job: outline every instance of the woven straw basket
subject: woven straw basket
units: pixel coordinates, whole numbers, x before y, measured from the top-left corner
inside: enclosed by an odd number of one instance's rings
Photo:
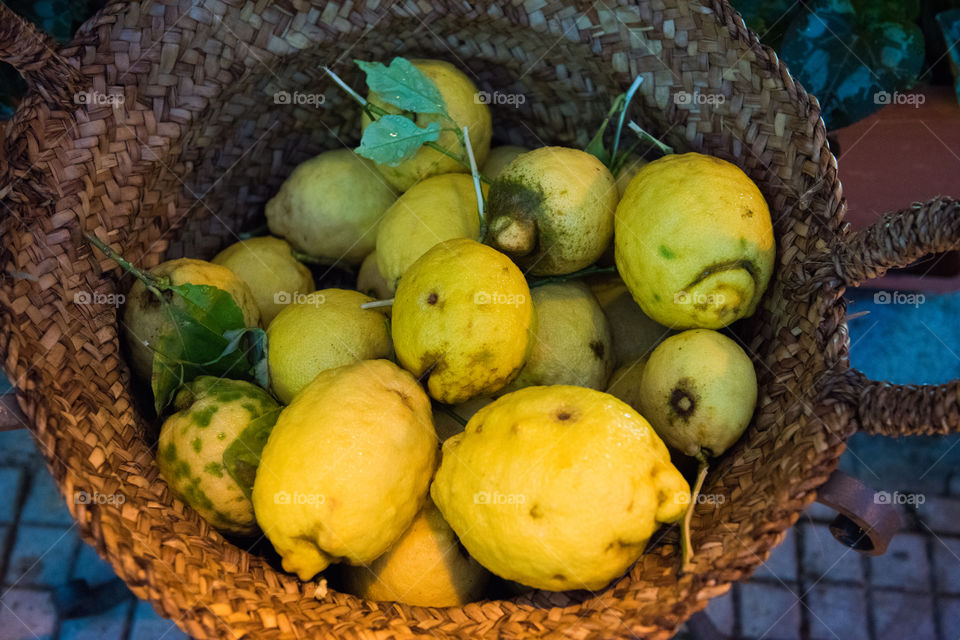
[[[22,408],[82,534],[139,596],[196,638],[345,638],[478,637],[667,638],[690,615],[762,563],[834,469],[846,439],[858,429],[887,434],[947,433],[960,422],[956,383],[935,387],[903,387],[871,381],[849,367],[843,291],[929,252],[956,248],[960,232],[957,203],[941,198],[891,215],[865,232],[845,233],[841,189],[818,106],[724,0],[613,1],[596,3],[381,0],[334,2],[224,0],[111,2],[60,50],[0,4],[0,58],[21,70],[32,89],[6,128],[0,165],[2,209],[2,354]],[[482,90],[524,94],[525,104],[493,106],[495,129],[501,143],[584,145],[616,96],[640,73],[644,78],[631,116],[677,150],[699,150],[737,163],[760,187],[771,207],[778,243],[776,276],[758,312],[739,331],[755,360],[761,389],[755,419],[745,437],[712,470],[705,492],[726,496],[721,505],[701,504],[694,517],[695,569],[680,577],[677,529],[664,529],[629,573],[602,592],[544,593],[444,610],[372,602],[302,582],[229,542],[172,496],[153,462],[156,425],[143,417],[118,338],[118,312],[107,296],[130,286],[113,264],[91,249],[83,234],[95,234],[144,267],[181,255],[209,257],[261,219],[264,204],[296,164],[325,149],[358,142],[358,110],[323,74],[319,65],[329,65],[355,87],[364,86],[350,59],[388,60],[397,55],[443,58],[465,69]],[[274,104],[275,91],[324,92],[326,102],[318,107]],[[677,91],[723,94],[707,105],[673,100]],[[76,100],[77,92],[123,95],[123,105]],[[78,491],[126,497],[122,504],[75,500]],[[75,304],[77,292],[94,292],[93,304]]]

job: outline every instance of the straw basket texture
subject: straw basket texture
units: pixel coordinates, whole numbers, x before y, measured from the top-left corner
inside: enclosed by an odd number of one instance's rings
[[[836,161],[828,148],[819,107],[724,0],[610,0],[606,2],[399,0],[318,1],[160,0],[110,3],[59,50],[0,4],[0,58],[21,70],[32,89],[2,134],[2,354],[23,409],[81,532],[135,592],[196,638],[307,638],[328,634],[346,638],[477,637],[667,638],[690,615],[762,563],[835,467],[847,438],[858,429],[887,434],[946,433],[960,422],[956,383],[935,387],[902,387],[871,381],[849,367],[843,291],[848,287],[932,251],[956,248],[960,232],[957,203],[941,198],[891,215],[865,232],[845,233]],[[678,150],[699,150],[742,166],[762,190],[772,210],[778,246],[776,276],[758,313],[740,328],[759,373],[760,396],[754,421],[743,440],[717,464],[704,491],[726,496],[721,506],[702,504],[694,516],[695,569],[680,577],[677,530],[665,529],[629,573],[602,592],[545,593],[442,610],[372,602],[300,581],[224,539],[167,490],[150,451],[157,428],[143,415],[121,349],[114,299],[93,295],[91,304],[76,304],[76,293],[119,294],[130,284],[112,263],[91,249],[83,234],[95,234],[144,267],[181,255],[208,257],[261,217],[264,203],[295,165],[322,150],[358,142],[358,110],[324,76],[318,65],[329,65],[354,86],[363,86],[350,59],[387,60],[397,55],[447,59],[465,69],[483,90],[524,94],[526,102],[492,107],[500,143],[584,145],[612,101],[639,74],[644,77],[632,117]],[[276,91],[324,93],[320,107],[275,104]],[[79,503],[77,492],[124,495],[124,504]],[[676,101],[680,91],[722,94],[724,101]]]

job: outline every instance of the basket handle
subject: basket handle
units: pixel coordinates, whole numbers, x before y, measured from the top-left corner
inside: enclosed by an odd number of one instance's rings
[[[60,104],[69,104],[73,99],[74,92],[81,79],[79,71],[68,63],[57,51],[57,45],[54,40],[31,23],[24,19],[0,2],[0,60],[13,66],[24,78],[30,89],[42,96],[45,101]]]
[[[916,203],[899,211],[888,213],[868,227],[835,242],[829,251],[810,256],[804,264],[806,291],[825,286],[840,291],[845,287],[856,287],[864,281],[882,275],[890,268],[906,266],[926,255],[960,248],[960,201],[947,197],[938,197],[923,203]],[[946,434],[960,430],[960,380],[938,385],[902,385],[868,379],[863,373],[851,368],[834,383],[837,395],[842,395],[857,409],[860,428],[867,433],[893,436]]]

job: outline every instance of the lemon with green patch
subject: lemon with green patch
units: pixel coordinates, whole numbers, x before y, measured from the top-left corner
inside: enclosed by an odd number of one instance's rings
[[[518,156],[503,169],[491,186],[488,202],[489,227],[486,242],[513,258],[526,272],[536,275],[567,274],[590,265],[598,259],[610,243],[614,225],[613,219],[618,197],[615,181],[609,170],[593,155],[577,149],[561,147],[542,147]]]
[[[397,357],[401,365],[423,381],[431,396],[443,403],[454,404],[501,389],[519,373],[527,356],[535,316],[529,288],[522,273],[505,255],[474,240],[462,238],[439,243],[428,251],[409,268],[398,286],[393,307],[392,334]]]
[[[769,209],[760,190],[740,168],[721,159],[697,153],[665,156],[644,166],[631,181],[616,210],[615,255],[617,268],[634,299],[650,318],[668,327],[716,329],[753,314],[771,278],[775,255],[775,243]]]
[[[425,128],[431,121],[436,123],[443,129],[435,143],[448,153],[443,153],[427,146],[420,147],[413,156],[395,166],[384,164],[376,165],[393,187],[402,192],[407,190],[420,181],[431,176],[455,172],[469,172],[468,167],[454,158],[466,158],[466,151],[454,130],[468,127],[471,146],[478,166],[483,164],[489,152],[492,129],[491,115],[488,106],[478,99],[478,89],[464,73],[448,62],[437,60],[412,59],[411,63],[429,79],[438,89],[448,116],[430,113],[417,113],[413,119],[418,127]],[[371,92],[367,97],[368,101],[392,114],[400,114],[401,110],[385,101],[383,97]],[[370,125],[371,120],[364,111],[362,122],[363,129]]]
[[[429,483],[436,466],[437,446],[429,399],[412,376],[387,360],[369,360],[321,372],[281,413],[262,454],[261,470],[254,484],[253,501],[258,523],[282,559],[283,568],[307,580],[337,561],[358,565],[371,563],[389,549],[410,526],[425,501]]]
[[[251,493],[262,450],[281,410],[280,405],[264,390],[248,382],[202,375],[183,387],[176,395],[174,405],[178,411],[164,421],[159,436],[157,463],[162,475],[172,490],[214,527],[224,532],[241,535],[252,535],[257,529],[251,497]]]
[[[575,386],[530,387],[505,395],[477,412],[463,431],[444,442],[441,463],[430,490],[434,501],[469,553],[482,565],[498,576],[536,588],[552,590],[601,589],[626,571],[640,556],[659,524],[673,522],[682,517],[689,499],[689,486],[670,460],[667,448],[642,416],[620,400],[602,392]]]

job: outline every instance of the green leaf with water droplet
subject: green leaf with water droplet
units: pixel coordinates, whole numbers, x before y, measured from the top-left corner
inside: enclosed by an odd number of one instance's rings
[[[440,128],[436,122],[429,122],[425,128],[419,127],[408,118],[397,115],[386,115],[373,122],[364,129],[360,146],[356,148],[355,152],[379,164],[395,166],[414,155],[425,142],[435,141],[439,138]]]
[[[418,113],[447,114],[446,106],[441,93],[434,82],[408,60],[401,57],[395,57],[388,67],[378,62],[367,62],[355,60],[356,64],[365,72],[368,88],[385,101],[403,110]]]

